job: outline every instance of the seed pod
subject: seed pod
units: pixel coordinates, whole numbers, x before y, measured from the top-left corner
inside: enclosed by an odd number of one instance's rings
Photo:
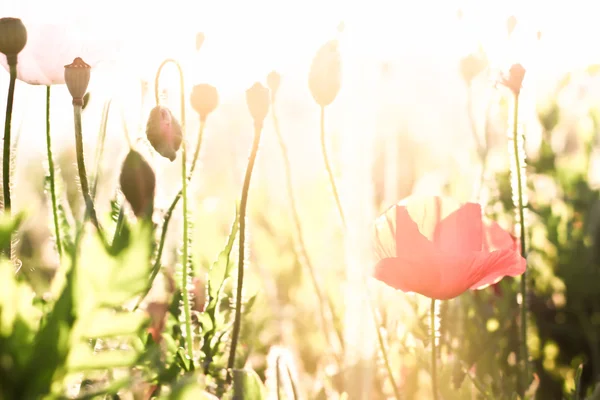
[[[91,66],[86,63],[78,56],[71,64],[65,66],[65,71],[64,76],[67,87],[73,99],[73,105],[83,106],[84,102],[83,98],[85,95],[89,83],[91,70]]]
[[[123,163],[120,178],[120,183],[121,189],[127,201],[129,202],[134,213],[139,218],[151,218],[154,207],[155,187],[156,184],[154,171],[141,154],[131,149]]]
[[[211,113],[218,107],[219,99],[217,89],[211,85],[207,84],[198,84],[193,87],[190,97],[192,108],[200,115],[200,120],[204,122],[210,113]]]
[[[6,55],[8,64],[11,65],[16,65],[17,60],[17,56],[24,48],[27,42],[27,31],[21,20],[17,18],[5,17],[7,18],[0,18],[0,52]]]
[[[268,74],[267,79],[267,87],[270,89],[271,95],[272,100],[274,100],[279,88],[281,79],[281,75],[276,71],[273,70]]]
[[[180,124],[167,107],[158,105],[151,110],[147,123],[146,132],[148,140],[156,151],[162,156],[169,159],[170,161],[174,161],[176,157],[176,153],[181,145],[182,139],[182,130]]]
[[[314,99],[320,106],[324,107],[332,103],[337,96],[341,87],[341,56],[339,52],[337,40],[331,40],[322,46],[317,52],[312,63],[309,75],[309,88]]]
[[[246,99],[248,108],[256,126],[262,127],[265,118],[269,110],[269,90],[257,81],[253,86],[246,91]]]

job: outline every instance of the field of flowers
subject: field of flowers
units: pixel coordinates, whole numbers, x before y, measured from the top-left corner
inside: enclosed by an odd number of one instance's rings
[[[551,399],[600,400],[600,162],[600,111],[597,96],[600,68],[595,64],[554,79],[543,102],[532,96],[528,65],[515,60],[499,70],[482,48],[472,50],[449,69],[457,75],[466,105],[455,141],[471,143],[448,158],[439,154],[453,140],[440,134],[437,147],[408,132],[416,126],[397,127],[394,117],[403,107],[407,110],[428,93],[399,104],[381,98],[394,90],[396,69],[392,63],[368,65],[352,49],[344,22],[314,50],[305,75],[298,82],[275,69],[233,97],[209,81],[190,82],[190,66],[177,58],[164,58],[151,67],[151,78],[116,84],[135,88],[133,98],[112,99],[103,88],[111,79],[93,83],[111,44],[100,50],[60,25],[0,15],[0,69],[4,110],[0,234],[0,399]],[[200,31],[190,52],[202,53],[212,38]],[[33,107],[46,134],[28,135]],[[512,38],[521,23],[512,15],[506,22],[506,37]],[[415,113],[425,128],[437,117]]]

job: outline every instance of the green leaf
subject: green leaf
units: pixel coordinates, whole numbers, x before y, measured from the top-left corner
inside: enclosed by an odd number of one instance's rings
[[[67,361],[67,365],[70,372],[78,371],[108,369],[123,367],[128,367],[136,363],[139,356],[138,352],[131,350],[117,350],[113,349],[101,352],[94,352],[87,342],[81,342],[72,347]]]
[[[234,221],[231,227],[230,233],[225,247],[219,255],[216,262],[212,266],[208,275],[209,299],[212,299],[217,297],[223,286],[224,281],[231,275],[232,266],[230,263],[230,256],[238,230],[239,214],[237,207]]]
[[[168,398],[170,400],[217,400],[217,397],[205,391],[205,387],[194,379],[190,378],[184,380],[179,383],[174,387],[172,392]]]
[[[11,239],[11,235],[18,229],[24,219],[24,213],[21,212],[12,217],[8,214],[4,214],[4,213],[0,215],[0,248],[7,246]]]
[[[233,400],[260,400],[266,398],[265,388],[260,378],[254,370],[248,369],[237,369],[233,371],[233,385],[234,391]]]
[[[77,329],[82,338],[101,338],[131,335],[136,334],[148,320],[148,316],[142,313],[122,312],[118,312],[108,309],[100,309],[82,316],[77,323]]]

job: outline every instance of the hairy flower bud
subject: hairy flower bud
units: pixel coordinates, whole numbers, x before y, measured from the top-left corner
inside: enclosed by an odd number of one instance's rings
[[[200,115],[200,120],[204,122],[210,113],[212,113],[217,107],[219,103],[219,98],[217,90],[214,86],[207,84],[198,84],[193,87],[190,97],[192,108]]]
[[[268,113],[270,104],[269,97],[269,90],[257,81],[253,86],[246,91],[246,99],[248,108],[256,126],[262,126],[263,123]]]
[[[332,103],[337,96],[341,87],[341,56],[339,52],[337,40],[331,40],[322,46],[317,52],[312,62],[309,74],[309,88],[314,99],[320,106],[324,107]]]
[[[5,17],[7,18],[0,18],[0,52],[6,55],[8,64],[11,65],[16,65],[17,60],[17,56],[24,48],[27,42],[27,31],[21,20],[17,18]]]
[[[151,218],[154,207],[155,188],[156,184],[154,171],[141,154],[134,150],[130,150],[123,163],[120,178],[120,183],[121,189],[126,199],[130,204],[135,215],[139,218],[144,217]]]
[[[272,71],[268,74],[267,79],[267,86],[270,90],[271,94],[271,98],[274,100],[279,88],[281,80],[281,75],[276,71]]]
[[[73,105],[83,106],[84,102],[83,98],[84,98],[90,80],[91,66],[86,63],[78,56],[71,64],[65,66],[65,73],[64,71],[65,82],[70,93],[73,99]]]
[[[181,127],[179,123],[168,108],[160,105],[154,107],[151,111],[147,123],[146,132],[148,140],[155,150],[162,156],[169,159],[170,161],[174,161],[176,157],[176,153],[181,145],[183,135]]]

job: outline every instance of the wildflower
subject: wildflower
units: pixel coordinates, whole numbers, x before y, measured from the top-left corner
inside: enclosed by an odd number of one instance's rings
[[[470,289],[480,289],[497,282],[505,276],[517,276],[525,272],[526,262],[519,252],[518,247],[509,234],[494,223],[484,224],[480,205],[473,203],[459,205],[446,198],[435,197],[430,199],[409,198],[391,208],[378,220],[377,235],[377,242],[380,259],[375,268],[375,278],[398,290],[419,293],[433,299],[447,300],[456,297]]]
[[[461,59],[460,64],[460,71],[463,79],[467,85],[470,85],[473,80],[482,72],[484,71],[487,65],[485,59],[477,55],[472,53]]]
[[[504,77],[501,79],[501,83],[508,88],[513,92],[515,96],[519,95],[525,75],[526,69],[520,64],[515,64],[511,66],[509,72],[508,77]]]
[[[123,163],[120,178],[120,183],[121,189],[125,197],[130,204],[134,213],[138,218],[147,217],[151,217],[154,206],[155,186],[156,184],[154,171],[141,154],[134,150],[130,150]]]
[[[279,88],[281,79],[281,75],[276,71],[273,70],[268,74],[267,79],[267,86],[271,92],[271,96],[272,100],[274,100]]]
[[[338,48],[338,44],[337,40],[331,40],[322,46],[317,52],[312,63],[309,74],[309,88],[314,99],[322,108],[332,103],[336,98],[341,86],[341,57]]]
[[[217,107],[219,102],[219,98],[217,90],[214,86],[207,84],[198,84],[193,87],[190,97],[192,108],[199,114],[201,122],[205,122],[208,115],[214,111]]]
[[[7,62],[10,65],[15,65],[17,62],[17,55],[25,48],[27,41],[27,31],[21,20],[17,18],[6,17],[0,19],[0,52],[6,56]]]
[[[84,99],[90,78],[91,66],[86,63],[79,57],[75,58],[71,64],[64,66],[64,79],[68,89],[73,99],[73,105],[84,106]]]
[[[146,132],[148,140],[156,151],[161,155],[171,161],[175,160],[177,152],[182,142],[182,129],[177,119],[172,114],[170,110],[166,107],[158,105],[151,110],[147,123]]]
[[[256,126],[262,127],[265,118],[269,110],[269,90],[257,81],[253,86],[246,91],[246,99],[248,108]]]

